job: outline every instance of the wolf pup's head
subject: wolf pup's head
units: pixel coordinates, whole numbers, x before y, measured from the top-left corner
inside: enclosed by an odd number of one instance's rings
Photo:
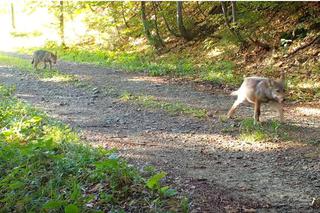
[[[282,103],[285,99],[285,79],[283,71],[280,78],[276,80],[269,80],[268,84],[271,91],[271,95],[273,99],[280,103]]]

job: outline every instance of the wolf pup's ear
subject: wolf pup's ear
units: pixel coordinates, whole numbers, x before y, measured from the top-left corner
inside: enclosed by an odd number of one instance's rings
[[[281,70],[280,77],[277,81],[281,84],[284,85],[285,83],[285,73],[286,72],[282,71]]]

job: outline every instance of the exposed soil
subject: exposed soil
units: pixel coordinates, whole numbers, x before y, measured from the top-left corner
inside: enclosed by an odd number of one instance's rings
[[[192,85],[171,83],[163,78],[151,77],[140,74],[123,72],[90,65],[65,62],[59,62],[58,69],[63,72],[77,75],[88,86],[82,87],[78,85],[58,82],[44,81],[9,67],[0,67],[0,83],[17,86],[16,96],[45,111],[50,115],[69,124],[81,132],[84,139],[93,145],[101,145],[108,148],[117,148],[122,156],[139,167],[153,165],[169,174],[168,181],[184,195],[190,196],[192,212],[319,212],[320,210],[311,207],[312,198],[320,196],[320,147],[307,143],[320,141],[320,111],[319,102],[306,105],[288,104],[285,109],[286,115],[285,125],[289,139],[285,141],[252,143],[243,142],[238,139],[238,126],[241,119],[252,115],[253,111],[249,106],[242,106],[237,113],[238,120],[221,121],[220,116],[225,114],[235,99],[220,91],[203,92]],[[136,104],[122,101],[118,98],[125,90],[133,94],[150,95],[169,102],[181,102],[191,106],[208,109],[211,116],[205,119],[199,119],[181,115],[172,115],[158,109],[150,110]],[[270,119],[278,115],[265,106],[262,111],[262,120]],[[234,130],[224,131],[230,128]]]

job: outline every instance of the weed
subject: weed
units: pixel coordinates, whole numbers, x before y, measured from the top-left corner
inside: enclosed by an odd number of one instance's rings
[[[280,138],[281,137],[285,137],[285,136],[280,130],[280,128],[281,124],[277,121],[269,121],[265,123],[260,123],[256,124],[254,123],[254,119],[250,118],[249,118],[242,120],[240,127],[240,140],[242,140],[250,142],[256,142],[270,140],[276,140]]]

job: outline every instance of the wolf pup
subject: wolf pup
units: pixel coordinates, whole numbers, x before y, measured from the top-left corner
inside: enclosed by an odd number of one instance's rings
[[[242,103],[247,101],[254,104],[254,115],[255,123],[259,122],[260,113],[260,109],[261,103],[266,103],[270,101],[275,105],[279,114],[280,120],[282,123],[284,119],[283,112],[283,108],[282,104],[285,98],[284,93],[285,92],[284,88],[285,84],[284,73],[281,73],[280,79],[274,80],[268,78],[262,77],[249,77],[245,78],[241,86],[238,90],[231,93],[231,95],[238,96],[237,99],[227,114],[228,118],[232,117],[237,107]]]
[[[31,63],[34,67],[37,71],[37,67],[40,62],[44,63],[44,65],[43,69],[46,69],[47,65],[48,62],[49,64],[49,68],[52,69],[52,63],[55,64],[56,64],[57,60],[57,55],[45,50],[36,50],[33,55],[33,59]]]

